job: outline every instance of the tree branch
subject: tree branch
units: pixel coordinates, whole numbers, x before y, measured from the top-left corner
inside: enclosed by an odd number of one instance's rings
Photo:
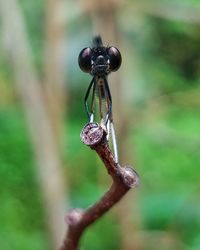
[[[66,221],[68,225],[68,232],[65,239],[63,244],[60,250],[76,250],[78,247],[79,241],[82,234],[87,227],[97,220],[102,216],[120,200],[129,190],[137,185],[139,179],[137,174],[132,168],[127,166],[121,167],[115,160],[109,147],[108,142],[106,138],[106,133],[104,129],[96,123],[88,123],[83,129],[81,133],[81,139],[83,143],[89,146],[96,151],[99,156],[103,162],[109,174],[112,178],[113,182],[110,188],[104,195],[100,200],[86,210],[77,209],[73,209],[66,217]]]

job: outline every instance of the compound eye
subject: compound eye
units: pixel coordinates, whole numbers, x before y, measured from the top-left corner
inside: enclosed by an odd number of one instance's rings
[[[110,63],[110,70],[112,71],[116,71],[118,70],[120,66],[122,61],[121,54],[117,48],[113,47],[109,47],[108,46],[107,51],[109,57]]]
[[[87,72],[87,73],[91,71],[91,62],[92,52],[91,48],[87,47],[89,48],[84,48],[80,53],[78,57],[78,59],[79,67],[80,67],[82,71]]]

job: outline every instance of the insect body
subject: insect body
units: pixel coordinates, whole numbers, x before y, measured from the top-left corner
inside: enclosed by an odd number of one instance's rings
[[[113,123],[112,110],[112,99],[107,79],[108,74],[118,70],[121,64],[121,55],[118,49],[112,46],[108,47],[103,46],[101,36],[96,36],[93,40],[93,48],[88,47],[83,49],[80,53],[78,58],[78,62],[81,70],[87,73],[90,73],[93,77],[90,83],[85,96],[85,108],[90,122],[93,122],[94,118],[95,104],[95,93],[97,93],[99,101],[99,113],[102,123],[106,126],[109,138],[109,133],[111,130],[114,151],[115,157],[118,162],[117,148]],[[104,112],[103,107],[103,103],[105,103],[105,108],[106,112]],[[90,106],[88,103],[89,96],[91,99]]]

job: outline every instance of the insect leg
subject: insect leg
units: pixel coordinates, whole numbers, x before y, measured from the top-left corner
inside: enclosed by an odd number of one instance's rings
[[[88,98],[92,87],[94,83],[94,76],[90,83],[85,96],[84,101],[85,109],[88,116],[88,119],[91,120],[92,113],[89,111],[88,104]]]

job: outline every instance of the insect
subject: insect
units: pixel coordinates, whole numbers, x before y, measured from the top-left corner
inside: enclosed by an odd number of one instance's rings
[[[82,49],[79,55],[78,60],[79,65],[82,71],[91,74],[93,77],[86,92],[84,102],[86,111],[88,116],[89,122],[93,122],[95,113],[95,95],[97,95],[99,103],[99,111],[98,115],[100,116],[101,122],[106,128],[108,134],[107,138],[109,141],[110,133],[111,132],[113,148],[116,162],[118,162],[118,157],[116,139],[114,127],[113,123],[112,108],[112,99],[107,79],[108,74],[112,72],[117,71],[121,65],[122,60],[120,51],[115,47],[111,46],[107,47],[103,46],[102,40],[100,36],[96,36],[93,40],[93,44],[92,48],[88,47]]]

